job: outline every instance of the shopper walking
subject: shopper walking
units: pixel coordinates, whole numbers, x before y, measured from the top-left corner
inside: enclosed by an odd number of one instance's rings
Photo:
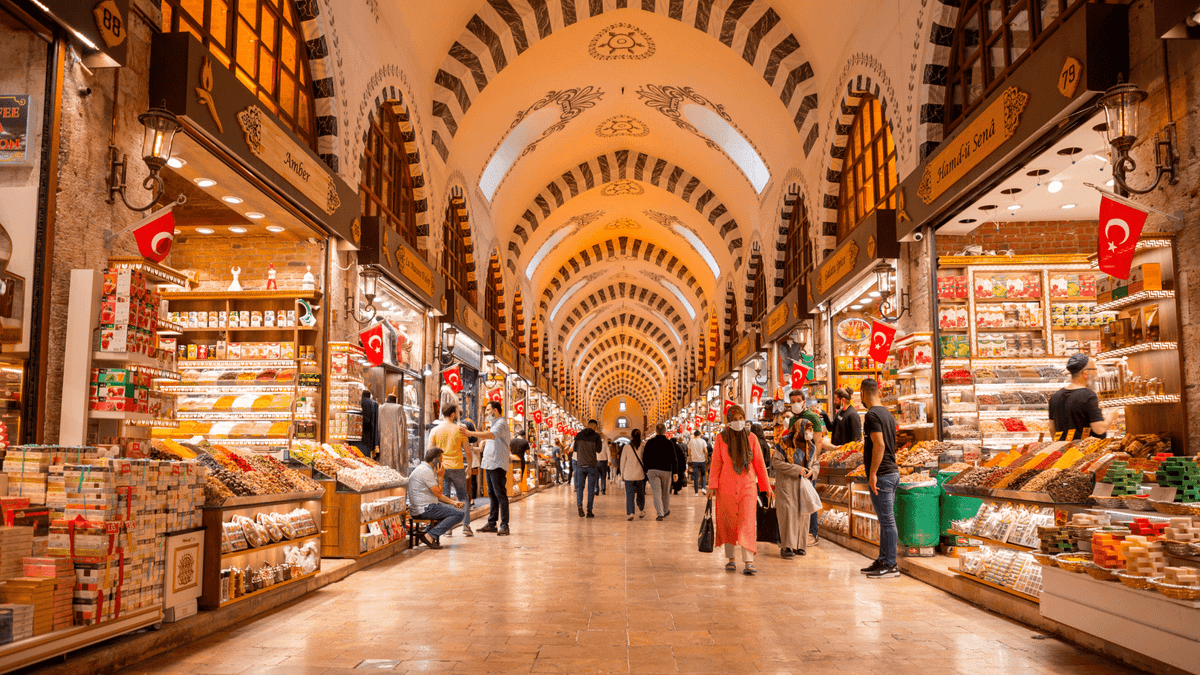
[[[752,560],[757,551],[756,538],[756,505],[759,491],[767,493],[768,500],[772,498],[773,491],[768,478],[762,450],[756,437],[745,428],[745,411],[735,404],[726,412],[727,426],[717,437],[708,487],[715,505],[715,544],[724,546],[727,571],[736,571],[735,553],[738,547],[745,566],[742,573],[749,575],[757,573]]]
[[[862,403],[868,408],[864,420],[864,459],[871,499],[880,527],[880,542],[878,558],[869,566],[860,570],[873,579],[899,576],[896,559],[898,538],[894,509],[895,498],[900,478],[899,469],[895,456],[897,423],[890,412],[881,405],[878,384],[875,379],[867,378],[862,381],[860,388]]]
[[[656,434],[647,439],[642,457],[646,475],[653,494],[653,499],[658,522],[670,515],[670,497],[671,481],[677,478],[683,468],[678,462],[676,445],[665,435],[665,425],[659,424],[656,428]]]
[[[470,525],[471,497],[467,487],[466,467],[471,463],[471,452],[468,440],[468,431],[458,424],[459,415],[458,406],[452,403],[443,406],[441,423],[432,430],[429,437],[430,445],[443,451],[441,462],[445,470],[443,480],[443,492],[448,494],[453,486],[457,497],[463,504],[463,534],[468,537],[473,535]]]
[[[619,473],[624,484],[626,499],[627,520],[634,520],[635,507],[639,518],[645,518],[645,498],[646,476],[641,447],[642,445],[640,431],[634,430],[630,444],[620,452]]]
[[[671,441],[675,454],[675,463],[677,473],[674,475],[671,487],[673,494],[678,494],[687,486],[687,450],[686,446],[681,439]]]
[[[602,449],[597,458],[598,462],[599,478],[599,490],[600,494],[606,494],[607,481],[610,468],[611,450],[612,442],[608,439],[603,439]]]
[[[486,478],[490,507],[487,525],[479,529],[479,532],[497,533],[500,537],[509,535],[509,497],[507,484],[511,469],[510,435],[508,421],[504,416],[502,405],[496,401],[490,401],[485,409],[485,418],[489,431],[480,433],[478,437],[485,441],[481,462],[481,466]]]
[[[694,493],[699,494],[702,490],[707,496],[707,467],[708,459],[707,445],[701,437],[700,431],[696,430],[687,445],[688,451],[688,465],[691,471]]]
[[[772,463],[776,478],[775,493],[775,503],[779,524],[781,557],[787,559],[806,554],[807,526],[809,517],[801,511],[800,487],[802,478],[815,478],[815,470],[810,468],[813,463],[812,424],[808,419],[798,418],[794,426],[778,445],[773,454]]]
[[[577,505],[579,517],[585,517],[585,512],[583,506],[583,492],[585,488],[585,482],[588,495],[586,517],[594,517],[593,504],[599,476],[598,457],[602,450],[603,439],[597,431],[598,423],[595,419],[588,421],[588,427],[576,435],[573,445],[573,450],[576,456],[577,465],[575,482]]]
[[[443,489],[440,485],[444,474],[443,451],[435,447],[427,450],[423,462],[412,471],[407,483],[407,502],[412,516],[435,521],[426,534],[418,534],[418,539],[432,549],[441,549],[440,537],[445,534],[463,518],[461,510],[464,505],[461,501],[454,501],[445,496]]]

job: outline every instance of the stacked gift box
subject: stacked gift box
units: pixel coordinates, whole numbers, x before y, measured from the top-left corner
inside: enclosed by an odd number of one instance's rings
[[[54,453],[50,446],[19,446],[8,450],[0,467],[8,477],[8,496],[13,497],[28,498],[31,505],[42,505],[46,504],[47,475]]]
[[[58,630],[73,625],[73,594],[75,582],[75,573],[73,563],[69,558],[57,557],[28,557],[23,560],[23,576],[33,578],[51,579],[54,583],[52,619],[52,630]]]
[[[126,556],[124,545],[127,534],[126,522],[120,521],[93,523],[79,518],[73,520],[54,520],[50,529],[49,552],[51,556],[70,558],[76,575],[73,596],[74,624],[88,625],[115,618],[121,609],[122,596],[127,577],[125,568]]]
[[[140,413],[149,413],[150,373],[134,368],[93,368],[91,377],[89,406],[90,410]]]
[[[19,606],[24,605],[33,607],[32,626],[32,636],[39,636],[50,632],[54,629],[55,591],[57,580],[53,578],[17,577],[5,581],[0,587],[0,602]]]
[[[154,356],[157,349],[156,333],[157,321],[161,299],[157,294],[148,290],[145,277],[140,271],[125,269],[108,269],[104,271],[101,303],[99,352],[136,353]]]
[[[1169,457],[1161,462],[1156,472],[1156,480],[1160,487],[1176,487],[1174,501],[1189,503],[1200,502],[1200,467],[1192,457]]]
[[[22,576],[22,559],[32,553],[34,527],[0,527],[0,580]]]
[[[33,637],[34,617],[34,607],[30,605],[8,604],[0,604],[0,645]]]

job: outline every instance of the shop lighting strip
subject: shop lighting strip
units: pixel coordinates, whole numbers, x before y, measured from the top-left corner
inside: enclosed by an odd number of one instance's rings
[[[1111,359],[1149,351],[1176,350],[1179,345],[1175,342],[1147,342],[1132,346],[1097,354],[1096,358],[1100,360]]]
[[[1167,299],[1175,297],[1175,291],[1167,290],[1157,290],[1153,291],[1141,291],[1117,300],[1101,304],[1097,304],[1094,308],[1093,312],[1111,311],[1118,310],[1127,306],[1148,300],[1159,299]]]
[[[290,411],[244,411],[231,410],[227,411],[177,412],[177,418],[181,420],[233,420],[244,419],[290,421],[294,418]]]
[[[260,385],[249,384],[245,385],[232,385],[228,386],[212,385],[194,385],[164,386],[159,389],[165,393],[188,394],[208,394],[231,395],[269,393],[287,393],[297,389],[304,391],[316,391],[318,387],[305,385],[295,387],[291,385],[265,384]]]
[[[921,394],[911,394],[898,397],[897,401],[918,400],[932,398],[933,395],[932,392],[928,392]]]
[[[1126,406],[1131,405],[1156,404],[1166,404],[1179,403],[1182,398],[1178,395],[1155,395],[1149,396],[1125,397],[1100,401],[1100,408],[1109,408]]]
[[[932,335],[928,333],[917,333],[905,338],[893,345],[893,349],[905,347],[911,344],[917,343],[932,344]]]
[[[898,370],[898,373],[904,374],[914,372],[921,370],[932,370],[932,364],[924,365],[917,365],[907,366]]]
[[[246,369],[260,367],[293,367],[298,364],[304,366],[315,366],[317,361],[305,359],[252,359],[230,360],[195,359],[181,359],[178,363],[180,367],[188,367],[199,368],[206,367],[230,369]]]
[[[259,438],[221,438],[211,437],[208,441],[221,445],[273,445],[283,447],[290,446],[290,441],[286,438],[263,439]],[[309,440],[307,439],[296,439],[299,440]]]
[[[933,423],[905,423],[901,422],[898,427],[902,430],[909,429],[919,429],[932,428],[936,425]]]
[[[126,422],[132,426],[152,428],[178,428],[179,424],[177,420],[159,419],[153,419],[151,420],[131,420]]]

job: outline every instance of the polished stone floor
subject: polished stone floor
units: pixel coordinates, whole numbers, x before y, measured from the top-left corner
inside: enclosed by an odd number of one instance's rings
[[[1052,638],[1034,639],[1035,631],[984,611],[910,578],[867,581],[858,571],[868,560],[828,542],[793,560],[780,560],[776,546],[761,545],[755,578],[725,572],[720,554],[698,554],[695,541],[705,499],[688,493],[675,497],[670,518],[655,522],[652,507],[646,519],[626,522],[620,488],[597,498],[596,519],[578,519],[569,491],[559,487],[512,505],[513,536],[444,537],[445,550],[409,552],[322,589],[266,615],[123,671],[129,674],[150,673],[332,675],[382,668],[398,672],[481,673],[882,673],[889,675],[940,673],[1019,673],[1060,675],[1128,672],[1099,657]]]

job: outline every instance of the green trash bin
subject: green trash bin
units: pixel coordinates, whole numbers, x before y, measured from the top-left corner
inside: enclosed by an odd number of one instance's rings
[[[976,498],[949,494],[942,487],[944,483],[955,476],[958,472],[948,472],[942,471],[937,476],[940,505],[940,527],[939,534],[944,537],[950,528],[951,521],[968,519],[974,517],[983,504],[983,500]]]
[[[907,487],[901,486],[897,493],[895,514],[900,545],[906,547],[928,547],[936,545],[940,540],[939,519],[941,486],[936,484],[923,487]]]

